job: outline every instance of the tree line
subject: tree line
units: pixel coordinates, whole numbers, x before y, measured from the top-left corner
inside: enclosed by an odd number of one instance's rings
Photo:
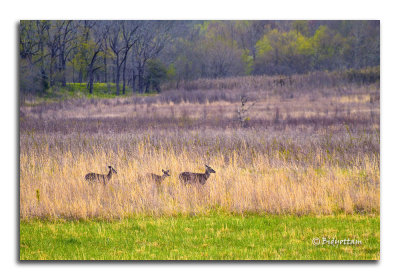
[[[58,21],[40,20],[26,20],[20,22],[19,50],[20,60],[20,88],[22,94],[44,94],[50,89],[64,87],[69,83],[86,83],[88,92],[93,93],[93,83],[104,83],[115,86],[117,95],[126,94],[128,85],[132,91],[141,93],[161,90],[161,83],[168,81],[176,84],[176,88],[182,83],[200,78],[218,78],[249,75],[289,75],[314,71],[329,70],[357,69],[380,64],[380,21],[178,21],[124,21],[62,20]]]

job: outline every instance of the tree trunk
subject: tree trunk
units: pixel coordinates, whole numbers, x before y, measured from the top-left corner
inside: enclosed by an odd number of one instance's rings
[[[89,94],[92,94],[93,92],[93,82],[94,78],[93,80],[94,76],[92,72],[90,75],[89,84]]]
[[[136,77],[137,77],[135,69],[133,69],[132,72],[132,92],[135,93],[136,91]]]
[[[122,76],[123,80],[123,85],[122,94],[125,95],[126,83],[126,74],[125,76],[126,70],[126,60],[125,58],[123,65],[123,72],[122,74],[123,78]]]
[[[66,63],[63,59],[62,70],[62,86],[65,87],[66,87]]]
[[[150,81],[148,78],[146,82],[145,93],[149,93],[150,87]]]
[[[41,72],[42,87],[42,91],[40,92],[40,96],[41,96],[45,93],[48,88],[48,80],[44,69],[42,69]]]
[[[49,69],[49,82],[51,88],[53,85],[53,64],[52,60],[54,59],[51,58]]]
[[[61,80],[62,86],[65,87],[66,85],[66,62],[64,56],[64,51],[62,51],[60,55],[60,64]]]
[[[46,74],[44,63],[44,49],[43,44],[40,44],[41,64],[41,81],[42,89],[39,95],[42,96],[48,88],[48,78]]]
[[[108,83],[107,70],[107,58],[105,54],[104,56],[104,83]]]
[[[135,69],[135,63],[134,54],[132,54],[132,92],[135,93],[136,89],[136,77],[137,77]]]
[[[95,52],[89,65],[88,74],[89,81],[87,87],[89,91],[90,94],[92,94],[93,90],[94,72],[99,68],[94,69],[95,61],[96,63],[96,58],[99,52],[99,50]]]
[[[87,89],[89,90],[89,94],[92,94],[93,88],[93,65],[92,62],[89,66],[88,73],[87,72],[88,80]]]
[[[120,92],[119,84],[120,78],[120,71],[119,67],[117,67],[116,72],[116,82],[115,80],[116,88],[116,95],[119,96]]]
[[[138,67],[138,81],[139,93],[143,93],[144,89],[144,79],[143,74],[144,76],[144,70],[142,66],[140,64]]]
[[[120,91],[119,87],[120,75],[120,71],[119,58],[117,54],[116,63],[116,78],[115,82],[116,86],[116,95],[119,96]]]

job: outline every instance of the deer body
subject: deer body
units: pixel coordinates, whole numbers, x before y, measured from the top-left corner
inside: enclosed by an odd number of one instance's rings
[[[186,172],[180,173],[179,178],[183,183],[197,184],[204,185],[209,177],[211,173],[216,173],[212,168],[206,165],[206,169],[205,173],[196,173]]]
[[[108,174],[107,175],[94,173],[89,173],[85,175],[85,180],[89,182],[99,182],[104,184],[104,185],[108,183],[111,180],[112,176],[113,173],[117,174],[116,170],[110,166],[108,166],[109,170]]]
[[[150,173],[146,175],[147,179],[148,179],[158,184],[161,184],[164,179],[169,176],[170,176],[169,172],[171,171],[169,170],[162,170],[163,174],[162,176],[152,173]]]

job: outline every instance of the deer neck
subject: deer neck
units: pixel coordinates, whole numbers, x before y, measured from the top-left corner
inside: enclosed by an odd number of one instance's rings
[[[205,178],[208,179],[210,175],[209,171],[207,170],[204,175],[205,175]]]
[[[112,170],[110,169],[109,173],[107,175],[107,179],[110,180],[112,176]]]

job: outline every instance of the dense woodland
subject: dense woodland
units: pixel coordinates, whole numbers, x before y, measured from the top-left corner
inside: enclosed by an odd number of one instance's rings
[[[308,73],[313,71],[359,69],[380,64],[380,21],[92,21],[88,20],[70,21],[27,20],[20,22],[19,53],[20,57],[20,90],[23,95],[41,95],[66,86],[70,83],[85,83],[89,93],[93,93],[93,84],[98,83],[106,83],[109,87],[118,85],[115,90],[117,95],[123,95],[130,91],[141,93],[161,90],[161,84],[167,82],[178,88],[186,82],[202,78],[218,78],[253,75],[290,75]]]

